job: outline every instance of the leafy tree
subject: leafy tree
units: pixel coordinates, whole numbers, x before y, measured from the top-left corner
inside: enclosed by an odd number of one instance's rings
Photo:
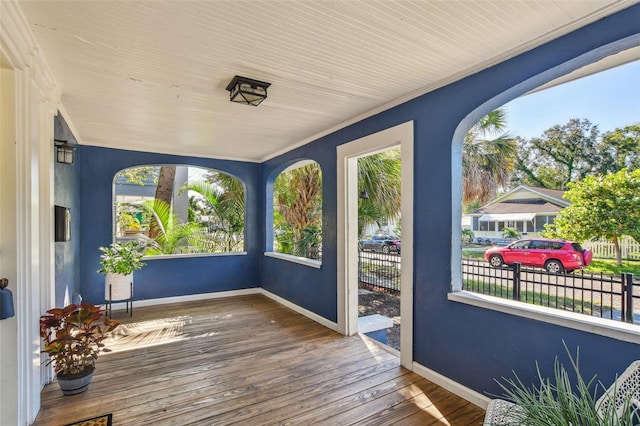
[[[515,187],[520,185],[524,185],[554,189],[560,188],[564,179],[563,171],[551,162],[543,162],[538,156],[541,154],[535,150],[529,140],[518,137],[517,141],[519,148],[519,154],[517,158],[515,170],[511,180],[510,186]]]
[[[624,168],[631,170],[640,169],[640,124],[628,125],[622,129],[618,128],[613,131],[605,133],[600,144],[600,150],[603,158],[600,167],[600,173],[616,172]]]
[[[469,229],[462,229],[462,242],[466,244],[473,242],[475,235],[473,231]]]
[[[520,152],[517,163],[517,171],[512,184],[524,184],[554,189],[564,190],[569,182],[573,182],[582,179],[598,170],[598,165],[602,163],[602,156],[599,149],[598,142],[600,135],[597,126],[592,124],[589,120],[571,119],[566,125],[556,125],[546,130],[540,138],[524,139],[519,139]]]
[[[604,238],[613,243],[615,249],[617,264],[621,267],[621,256],[619,242],[621,236],[628,235],[640,242],[640,168],[630,172],[624,169],[616,173],[604,175],[588,176],[581,181],[570,184],[565,196],[572,204],[560,211],[554,223],[550,227],[546,226],[543,235],[550,237],[557,237],[580,241],[593,238]]]
[[[464,203],[463,206],[463,214],[467,214],[475,211],[479,209],[483,204],[476,200],[468,203]]]
[[[463,143],[462,162],[462,180],[463,204],[474,203],[483,205],[496,195],[498,189],[508,184],[515,166],[517,151],[516,141],[505,132],[506,126],[506,112],[500,108],[491,112],[484,117],[469,130]]]
[[[160,167],[154,166],[137,166],[139,167],[134,167],[123,170],[117,173],[115,180],[117,184],[120,180],[119,178],[123,178],[122,182],[143,186],[145,183],[152,182],[157,184]]]

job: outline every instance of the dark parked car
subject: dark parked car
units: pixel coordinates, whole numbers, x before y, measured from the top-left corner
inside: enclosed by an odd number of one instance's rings
[[[401,248],[401,242],[396,238],[392,237],[388,235],[378,235],[372,237],[369,239],[360,240],[359,245],[360,250],[364,251],[368,250],[377,252],[388,253],[396,253],[400,254]]]
[[[543,268],[551,273],[568,272],[588,266],[592,259],[592,251],[581,248],[580,243],[562,240],[536,238],[516,241],[504,247],[497,247],[489,249],[485,252],[484,257],[493,267],[500,267],[504,264],[508,265],[518,262],[523,265]]]

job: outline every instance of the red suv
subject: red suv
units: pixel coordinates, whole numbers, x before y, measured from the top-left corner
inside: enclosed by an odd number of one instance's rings
[[[508,265],[518,262],[523,265],[543,268],[548,272],[553,273],[568,272],[588,266],[591,262],[592,258],[592,252],[581,247],[579,243],[562,240],[536,238],[520,240],[514,242],[505,247],[498,247],[489,249],[485,252],[484,257],[493,267],[500,267],[504,264]]]

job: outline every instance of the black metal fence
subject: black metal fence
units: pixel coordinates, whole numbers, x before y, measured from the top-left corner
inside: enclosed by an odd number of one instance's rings
[[[589,274],[579,271],[572,273],[551,274],[541,269],[525,268],[517,264],[500,268],[491,267],[485,260],[475,259],[462,259],[463,289],[469,291],[594,316],[636,324],[640,324],[640,281],[634,282],[633,275],[628,273],[615,276],[600,274]],[[371,289],[399,294],[401,287],[401,255],[359,251],[358,276],[360,284]]]
[[[622,274],[618,276],[599,274],[585,274],[582,270],[571,273],[551,274],[541,270],[524,268],[517,263],[509,267],[493,268],[485,260],[471,259],[463,259],[462,265],[463,279],[463,289],[470,291],[579,313],[631,323],[640,324],[640,283],[634,283],[632,274]]]
[[[397,254],[386,254],[374,252],[369,252],[359,251],[358,264],[358,272],[359,282],[365,286],[380,291],[386,291],[397,294],[400,292],[401,274],[401,257]]]

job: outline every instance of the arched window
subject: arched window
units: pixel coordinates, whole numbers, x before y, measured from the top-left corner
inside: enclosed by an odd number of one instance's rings
[[[495,309],[608,336],[616,325],[564,315],[565,310],[604,318],[603,310],[589,310],[580,307],[601,304],[601,296],[575,291],[588,280],[590,288],[604,288],[600,278],[586,271],[581,281],[559,280],[556,287],[538,287],[538,281],[512,267],[507,274],[500,276],[504,264],[520,263],[529,267],[564,273],[587,267],[592,256],[576,255],[578,263],[554,259],[536,250],[518,253],[497,249],[488,256],[480,245],[505,245],[515,239],[561,238],[585,244],[577,251],[582,253],[599,234],[590,225],[599,221],[586,220],[570,208],[574,187],[598,180],[628,167],[638,167],[636,144],[623,142],[637,141],[637,117],[625,105],[636,100],[629,88],[633,85],[640,61],[609,69],[610,57],[599,63],[588,60],[618,49],[613,45],[601,51],[595,51],[576,60],[584,66],[546,83],[534,91],[538,76],[523,84],[532,91],[526,96],[513,99],[507,90],[467,116],[459,125],[453,141],[453,188],[463,188],[453,196],[452,292],[465,290],[476,294],[470,299],[453,294],[448,298]],[[499,117],[502,110],[516,113],[509,116],[513,123],[484,133],[482,124],[492,124],[491,117]],[[459,237],[462,207],[466,202],[469,229],[461,231],[466,240]],[[625,302],[611,300],[608,312],[624,311]],[[470,120],[486,113],[475,125],[469,126]],[[607,196],[604,192],[597,195],[604,206]],[[477,304],[477,294],[490,296]],[[511,301],[544,306],[519,306]],[[477,178],[465,186],[466,178]],[[564,218],[564,228],[556,226]],[[506,281],[515,287],[507,290]],[[563,71],[559,66],[554,75]],[[578,113],[585,118],[574,118]],[[511,138],[512,149],[507,149]]]
[[[322,252],[322,176],[319,164],[310,160],[304,160],[296,163],[285,169],[276,177],[273,188],[273,216],[274,252],[281,253],[320,261]]]
[[[113,236],[115,241],[137,240],[146,244],[146,255],[163,255],[244,252],[245,187],[239,179],[217,170],[184,165],[145,165],[122,170],[115,175],[113,192],[114,210]]]

